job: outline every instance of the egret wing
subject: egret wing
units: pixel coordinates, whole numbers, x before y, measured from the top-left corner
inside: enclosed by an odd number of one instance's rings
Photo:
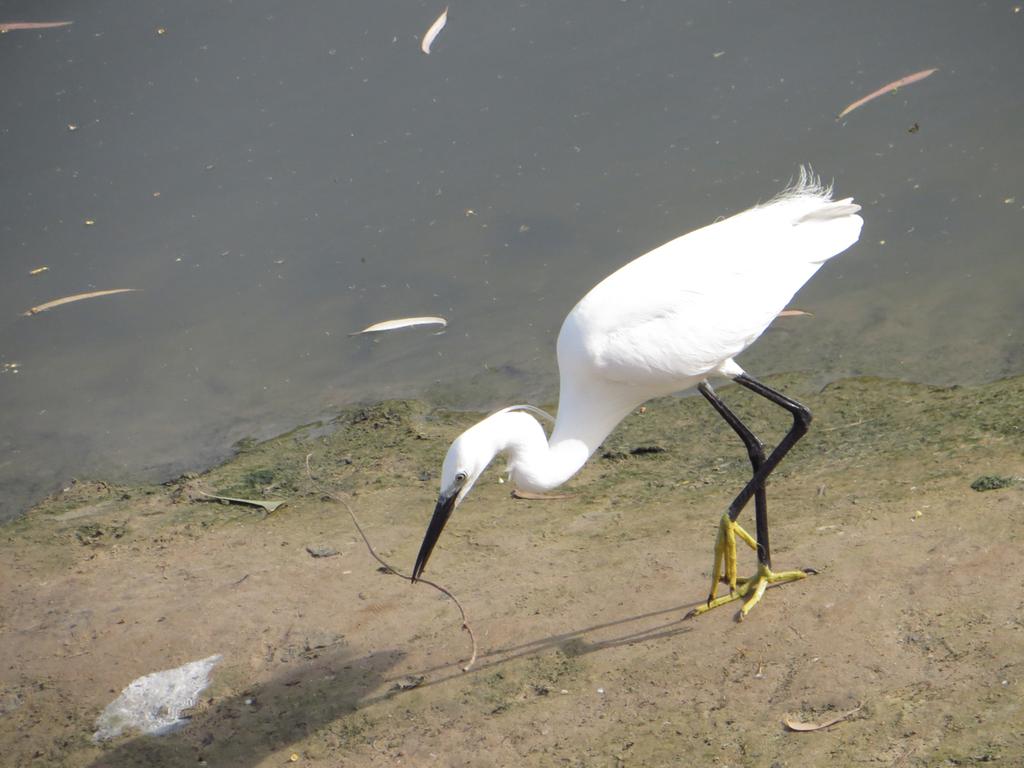
[[[559,337],[559,364],[574,367],[586,364],[610,380],[640,384],[643,380],[665,383],[709,373],[750,345],[824,262],[856,242],[862,222],[851,200],[832,201],[819,189],[815,194],[785,197],[684,235],[625,265],[591,290],[571,312]]]

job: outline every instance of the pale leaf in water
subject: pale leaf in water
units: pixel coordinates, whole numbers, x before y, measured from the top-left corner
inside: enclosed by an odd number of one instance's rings
[[[802,316],[813,317],[812,313],[806,311],[795,309],[787,309],[780,312],[777,317],[783,318],[784,317],[795,317]]]
[[[447,23],[448,11],[447,5],[444,10],[433,23],[424,35],[421,44],[421,49],[423,53],[430,54],[432,44],[443,29]]]
[[[381,332],[422,325],[438,324],[443,327],[448,324],[445,318],[433,316],[423,316],[383,321],[369,326],[360,331],[349,334],[351,336],[367,333]]]
[[[798,720],[792,717],[787,716],[783,721],[786,727],[792,731],[803,732],[815,731],[825,729],[847,719],[861,710],[864,704],[858,704],[855,708],[838,714],[828,719],[821,722],[807,722]]]
[[[29,275],[37,275],[49,271],[49,266],[42,266],[37,268],[30,270]]]
[[[837,117],[842,118],[854,110],[874,99],[891,92],[896,91],[898,88],[923,80],[939,70],[933,68],[908,75],[892,82],[863,97],[847,106]]]
[[[6,23],[0,22],[0,33],[4,33],[17,30],[31,30],[64,27],[72,24],[72,21],[59,21],[57,22],[10,22]]]
[[[103,290],[83,293],[56,299],[31,308],[22,314],[25,316],[29,316],[37,314],[62,305],[79,301],[127,292],[132,292],[140,290],[135,288],[122,288],[118,289]]]

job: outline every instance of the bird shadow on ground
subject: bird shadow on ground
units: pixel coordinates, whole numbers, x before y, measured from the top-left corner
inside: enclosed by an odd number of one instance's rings
[[[95,759],[89,768],[128,768],[193,766],[204,760],[207,765],[254,765],[270,754],[330,726],[338,742],[359,737],[360,729],[367,726],[352,715],[360,708],[407,692],[401,684],[382,690],[389,681],[389,672],[403,661],[406,653],[396,650],[379,651],[357,659],[342,649],[288,668],[266,683],[258,684],[195,713],[186,727],[162,737],[138,736],[116,746]],[[684,617],[691,606],[677,606],[592,625],[584,628],[486,651],[468,674],[491,670],[513,661],[555,650],[573,658],[625,645],[650,642],[670,638],[693,630]],[[430,687],[464,675],[459,666],[454,663],[429,667],[409,676],[429,678],[415,687]],[[594,635],[604,635],[610,631],[616,634],[600,639],[589,639]],[[658,619],[673,615],[677,617],[665,622]],[[636,623],[642,624],[622,632],[623,628]]]
[[[361,726],[357,718],[349,718],[368,694],[381,686],[390,670],[403,659],[405,653],[395,650],[375,652],[357,659],[344,648],[289,667],[266,683],[256,684],[239,694],[214,703],[207,709],[198,708],[188,724],[173,733],[158,737],[142,735],[120,744],[97,758],[90,768],[168,767],[195,766],[202,761],[211,766],[256,765],[268,755],[337,722],[337,739],[341,741],[357,736]]]
[[[557,650],[569,657],[577,657],[617,647],[662,640],[691,632],[694,628],[686,617],[687,613],[698,604],[692,604],[667,608],[592,625],[584,628],[490,650],[479,656],[477,664],[470,670],[469,674],[477,673],[500,666],[521,658],[539,655],[547,651]],[[448,672],[432,678],[423,685],[435,685],[462,675],[461,667],[453,663],[449,665],[439,665],[423,670],[420,674],[425,677],[434,675],[442,671]],[[592,635],[602,635],[610,630],[621,629],[630,624],[650,621],[673,614],[679,617],[653,626],[643,626],[602,639],[587,639]]]

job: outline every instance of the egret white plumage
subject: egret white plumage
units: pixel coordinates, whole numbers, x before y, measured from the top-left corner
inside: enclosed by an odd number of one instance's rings
[[[832,201],[831,189],[802,167],[797,181],[772,200],[682,236],[626,264],[589,291],[565,318],[556,343],[561,385],[557,415],[550,440],[533,414],[543,413],[529,406],[512,406],[496,412],[462,433],[452,444],[443,462],[439,498],[415,564],[413,580],[420,576],[448,519],[495,456],[506,453],[510,480],[516,489],[537,492],[555,488],[573,476],[626,415],[645,401],[695,386],[744,442],[754,474],[723,515],[716,540],[711,590],[707,602],[696,613],[742,598],[741,618],[758,602],[769,584],[804,578],[808,571],[771,571],[765,481],[784,456],[806,432],[812,416],[804,406],[747,375],[733,359],[753,343],[822,264],[857,242],[863,222],[852,198]],[[794,425],[767,457],[761,442],[720,399],[707,380],[715,376],[728,378],[789,411]],[[750,580],[737,578],[736,536],[757,551],[758,570]],[[752,496],[755,500],[756,537],[749,534],[735,521]],[[720,576],[729,586],[730,594],[715,598]]]

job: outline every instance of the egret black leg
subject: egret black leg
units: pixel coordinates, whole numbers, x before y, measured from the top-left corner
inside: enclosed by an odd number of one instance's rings
[[[698,387],[702,394],[742,439],[747,448],[754,471],[752,477],[722,517],[716,539],[711,588],[706,604],[698,606],[688,616],[696,616],[736,600],[744,600],[738,618],[742,619],[761,599],[769,585],[799,580],[815,572],[811,569],[773,572],[770,566],[765,483],[769,475],[793,446],[808,430],[811,414],[804,406],[742,373],[733,380],[789,411],[793,418],[793,426],[766,459],[761,442],[717,396],[709,385],[703,383]],[[737,575],[736,539],[743,541],[758,552],[758,571],[752,578],[740,579]],[[752,495],[755,499],[757,530],[756,540],[735,521]],[[720,579],[729,584],[730,594],[720,597],[716,596]]]
[[[765,461],[764,445],[719,397],[709,383],[705,381],[698,385],[698,389],[702,394],[740,438],[746,447],[753,471],[755,475]],[[756,531],[758,561],[770,567],[770,549],[768,533],[766,490],[763,484],[754,490],[756,517]]]
[[[744,374],[739,374],[734,381],[789,411],[793,418],[793,425],[776,447],[755,472],[753,477],[742,490],[729,507],[729,516],[734,522],[752,495],[759,491],[763,491],[765,481],[782,459],[807,432],[812,418],[810,411],[798,402]],[[761,533],[759,524],[758,529],[758,540]]]

